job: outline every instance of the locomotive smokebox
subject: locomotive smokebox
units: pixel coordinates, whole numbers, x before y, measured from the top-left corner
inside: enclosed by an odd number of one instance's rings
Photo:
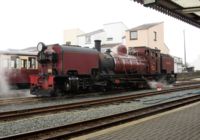
[[[94,41],[95,43],[95,47],[97,50],[97,51],[101,52],[101,40],[96,40]]]

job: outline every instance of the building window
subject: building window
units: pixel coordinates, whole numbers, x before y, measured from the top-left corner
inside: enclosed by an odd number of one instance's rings
[[[154,41],[157,41],[157,32],[154,31]]]
[[[91,42],[91,36],[86,36],[85,39],[86,44],[90,44]]]
[[[136,40],[138,37],[137,31],[131,31],[130,34],[130,40]]]
[[[113,39],[114,38],[111,37],[107,38],[107,41],[112,41]]]

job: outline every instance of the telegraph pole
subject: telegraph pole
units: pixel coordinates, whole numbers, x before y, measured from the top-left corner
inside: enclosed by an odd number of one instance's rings
[[[187,69],[186,56],[186,49],[185,36],[185,28],[183,31],[184,43],[184,60],[185,66]]]

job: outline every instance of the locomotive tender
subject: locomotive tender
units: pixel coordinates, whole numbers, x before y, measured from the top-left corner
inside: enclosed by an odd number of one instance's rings
[[[39,75],[31,75],[30,78],[31,87],[30,92],[35,95],[41,96],[52,95],[50,96],[57,95],[60,93],[64,94],[75,93],[81,90],[94,89],[98,89],[107,90],[118,87],[122,88],[132,88],[144,86],[146,85],[148,80],[157,80],[164,79],[170,82],[174,82],[176,79],[176,74],[174,74],[174,62],[172,57],[165,54],[161,54],[159,50],[146,47],[137,47],[133,50],[127,54],[127,49],[125,45],[120,45],[116,48],[116,52],[112,52],[108,49],[105,53],[101,53],[101,40],[95,40],[95,49],[88,48],[84,48],[79,46],[62,45],[56,44],[47,46],[43,43],[39,43],[37,47],[39,51],[38,56],[38,61],[40,65],[39,69],[40,73]]]

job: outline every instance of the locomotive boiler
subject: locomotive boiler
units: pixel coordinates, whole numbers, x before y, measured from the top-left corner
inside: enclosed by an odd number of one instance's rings
[[[151,49],[147,47],[138,47],[128,54],[126,46],[122,45],[117,46],[115,52],[108,49],[103,54],[101,51],[101,40],[95,40],[95,49],[88,48],[84,48],[79,46],[67,45],[63,45],[55,44],[46,46],[44,43],[39,43],[37,47],[39,52],[38,55],[38,61],[40,65],[39,69],[41,74],[37,75],[33,75],[30,77],[31,81],[31,94],[41,96],[52,95],[77,93],[79,90],[98,89],[107,90],[113,88],[133,88],[145,85],[148,80],[158,80],[164,77],[167,81],[171,82],[175,81],[176,76],[173,69],[173,60],[170,55],[165,55],[161,54],[159,50]]]

